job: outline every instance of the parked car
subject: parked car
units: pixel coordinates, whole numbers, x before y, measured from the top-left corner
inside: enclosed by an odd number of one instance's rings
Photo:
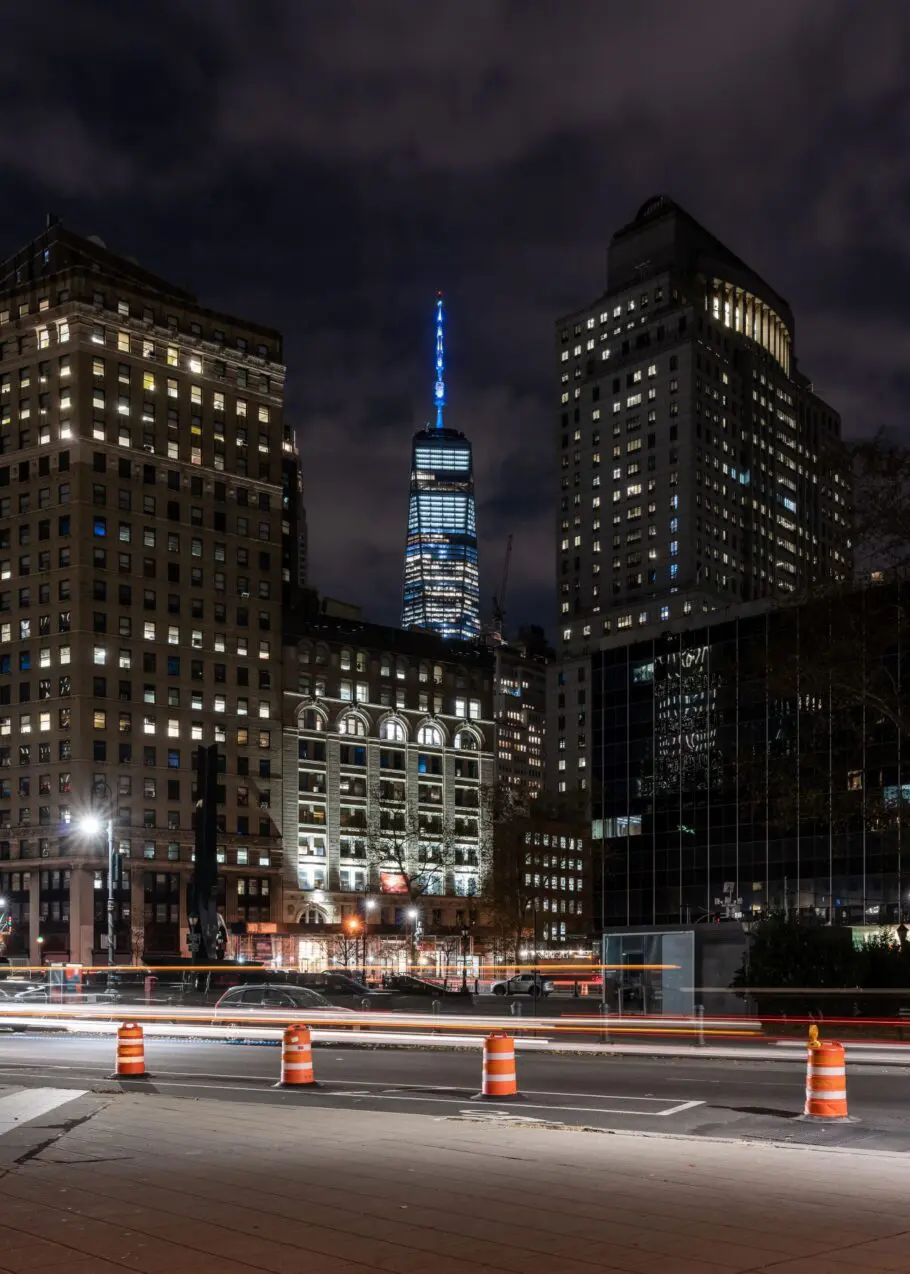
[[[236,986],[222,994],[215,1007],[214,1022],[234,1022],[252,1018],[265,1018],[270,1016],[285,1017],[299,1011],[303,1014],[323,1014],[336,1015],[354,1010],[340,1009],[323,996],[308,988],[283,984],[257,984]]]
[[[500,996],[509,995],[525,995],[546,997],[554,991],[554,985],[552,980],[543,978],[540,974],[524,973],[494,983],[492,989],[493,993]]]
[[[294,979],[292,984],[316,991],[335,1005],[362,1007],[365,999],[369,1005],[380,1006],[389,999],[388,992],[371,988],[358,979],[349,974],[334,970],[325,970],[317,973],[306,972],[289,975]]]
[[[409,995],[429,997],[439,997],[452,992],[438,983],[412,975],[391,975],[384,980],[384,985],[387,990],[402,995]]]

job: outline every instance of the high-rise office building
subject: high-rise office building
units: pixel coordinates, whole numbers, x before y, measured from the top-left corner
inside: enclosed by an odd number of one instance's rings
[[[497,777],[516,795],[532,800],[540,796],[545,782],[546,688],[548,661],[553,654],[540,627],[520,629],[517,639],[495,643],[494,712],[496,727]]]
[[[627,632],[631,638],[651,626],[686,624],[703,614],[754,601],[771,604],[813,586],[849,577],[850,481],[842,459],[839,416],[816,393],[796,364],[794,318],[787,302],[753,270],[670,199],[660,196],[647,200],[630,223],[614,233],[609,249],[606,293],[557,324],[559,488],[557,498],[557,633],[561,663],[553,669],[550,779],[565,791],[587,783],[589,660],[602,640]]]
[[[188,879],[193,868],[194,752],[201,743],[216,743],[225,762],[218,808],[219,908],[227,921],[264,922],[281,913],[281,615],[283,586],[297,580],[296,453],[283,421],[284,368],[280,333],[206,309],[190,294],[90,240],[50,222],[44,232],[0,266],[0,879],[13,917],[9,953],[87,963],[105,958],[107,846],[85,826],[86,813],[112,818],[115,859],[122,869],[115,899],[116,956],[177,955],[185,948]]]
[[[846,578],[850,568],[848,537],[849,483],[836,458],[841,421],[797,368],[793,316],[785,299],[673,201],[659,196],[645,203],[632,221],[614,234],[608,254],[608,290],[596,301],[558,323],[560,488],[558,523],[559,634],[563,650],[574,651],[603,635],[741,601],[783,597],[821,580]]]
[[[470,640],[480,636],[478,555],[471,441],[462,433],[445,426],[443,415],[446,399],[444,375],[444,312],[442,296],[436,302],[435,378],[434,399],[437,418],[413,437],[408,523],[404,573],[402,626],[427,628],[449,639]]]

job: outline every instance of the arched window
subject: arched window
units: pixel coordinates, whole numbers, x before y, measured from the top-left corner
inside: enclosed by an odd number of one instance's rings
[[[465,750],[478,750],[478,745],[475,735],[470,731],[466,730],[462,730],[455,736],[454,745],[456,749]]]
[[[326,923],[325,915],[319,910],[315,908],[310,908],[301,912],[298,923],[305,925],[322,925]]]
[[[393,718],[388,718],[382,724],[380,730],[380,738],[385,741],[396,742],[404,742],[406,738],[406,734],[404,726],[401,721]]]
[[[417,740],[419,744],[431,747],[443,747],[443,741],[442,733],[437,725],[428,724],[421,727],[418,732]]]
[[[362,719],[354,714],[350,713],[342,717],[338,723],[338,733],[344,735],[358,737],[364,737],[366,734],[366,728]]]
[[[314,709],[305,709],[302,715],[301,722],[301,726],[304,730],[315,731],[322,731],[325,727],[325,722],[322,714]]]

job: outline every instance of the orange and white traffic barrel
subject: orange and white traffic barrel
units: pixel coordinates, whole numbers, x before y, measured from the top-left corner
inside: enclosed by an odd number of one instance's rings
[[[281,1062],[281,1078],[277,1087],[316,1087],[315,1081],[310,1031],[306,1025],[290,1025],[285,1028],[283,1035]]]
[[[493,1033],[485,1038],[483,1052],[482,1091],[480,1095],[484,1098],[496,1099],[513,1098],[518,1095],[517,1076],[514,1039],[503,1033]]]
[[[141,1026],[135,1023],[125,1023],[119,1027],[117,1034],[115,1071],[112,1078],[142,1078],[147,1075],[144,1051],[144,1034]]]
[[[809,1047],[807,1061],[806,1101],[803,1118],[818,1120],[844,1120],[848,1118],[845,1057],[843,1045],[836,1043],[817,1043]]]

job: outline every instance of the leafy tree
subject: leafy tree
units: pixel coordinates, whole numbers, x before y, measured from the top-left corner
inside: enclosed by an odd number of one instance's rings
[[[730,987],[755,998],[761,1015],[801,1015],[820,1009],[827,1015],[853,1015],[858,1008],[865,1013],[893,1013],[910,995],[910,949],[903,928],[897,938],[887,928],[854,949],[850,928],[821,924],[796,915],[776,911],[751,926],[747,951]],[[903,992],[889,997],[872,993]]]

